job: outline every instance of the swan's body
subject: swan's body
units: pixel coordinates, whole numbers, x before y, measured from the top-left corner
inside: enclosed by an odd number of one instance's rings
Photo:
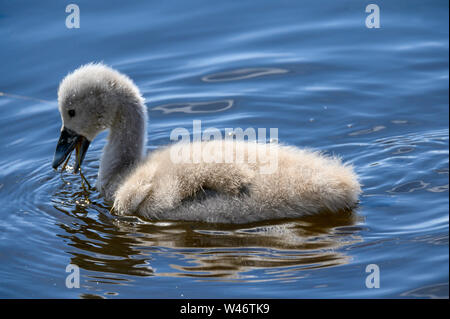
[[[216,222],[241,223],[270,219],[294,217],[326,211],[337,212],[353,208],[356,204],[361,190],[357,177],[350,166],[343,165],[339,159],[326,157],[318,153],[285,146],[259,144],[229,140],[220,140],[171,145],[152,152],[148,157],[144,156],[146,129],[146,109],[138,89],[129,78],[101,64],[91,64],[82,67],[70,74],[61,82],[58,94],[59,108],[64,123],[53,166],[57,167],[73,149],[75,145],[82,145],[81,161],[91,140],[102,130],[109,129],[108,143],[103,151],[96,188],[107,198],[114,201],[113,212],[119,215],[135,215],[150,219],[189,220]],[[231,162],[215,157],[215,162],[205,160],[176,163],[173,159],[174,148],[191,154],[197,147],[208,148],[211,154],[224,154],[231,149],[233,158]],[[262,173],[262,167],[273,160],[278,165],[269,173]],[[71,142],[71,146],[65,148],[60,145]],[[239,162],[236,153],[244,155]],[[265,154],[264,160],[257,154]]]

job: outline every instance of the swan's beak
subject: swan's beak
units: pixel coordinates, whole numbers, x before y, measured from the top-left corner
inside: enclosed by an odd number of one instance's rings
[[[90,144],[89,140],[83,136],[78,134],[71,130],[63,127],[56,149],[52,165],[54,169],[57,169],[66,159],[72,151],[76,148],[76,158],[74,170],[74,173],[77,173],[83,161],[88,148]]]

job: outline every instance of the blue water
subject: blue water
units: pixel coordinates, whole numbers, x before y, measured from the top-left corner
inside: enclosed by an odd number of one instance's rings
[[[449,103],[448,99],[449,69],[448,1],[213,1],[209,0],[131,1],[77,1],[81,15],[79,30],[65,27],[67,3],[51,1],[0,1],[0,298],[191,298],[198,297],[343,298],[431,298],[448,297],[449,243],[449,154]],[[351,217],[321,217],[235,226],[178,222],[146,222],[135,219],[119,219],[109,214],[109,208],[96,191],[83,191],[79,176],[53,171],[51,163],[61,124],[55,95],[60,80],[70,71],[90,61],[101,61],[129,75],[145,95],[149,114],[148,151],[170,142],[169,133],[176,127],[192,128],[192,120],[201,120],[204,127],[278,128],[279,142],[326,151],[354,165],[364,187],[360,205]],[[83,166],[86,177],[94,184],[106,133],[92,143]],[[365,6],[374,2],[380,7],[381,27],[373,30],[365,27]],[[69,289],[65,286],[67,264],[80,266],[81,287]],[[365,288],[368,264],[377,264],[380,271],[380,288]]]

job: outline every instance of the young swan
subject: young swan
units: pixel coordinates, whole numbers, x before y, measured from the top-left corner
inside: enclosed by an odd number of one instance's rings
[[[76,148],[77,158],[75,168],[77,172],[91,141],[103,130],[109,129],[108,143],[103,150],[96,187],[107,199],[114,201],[112,212],[117,215],[135,215],[150,219],[184,220],[231,223],[243,223],[271,219],[295,217],[327,211],[336,213],[355,207],[361,190],[357,177],[350,166],[343,165],[339,159],[326,157],[318,153],[274,144],[262,144],[225,140],[176,144],[156,150],[144,160],[144,150],[146,139],[146,107],[138,89],[128,77],[102,64],[88,64],[67,75],[59,85],[58,102],[63,124],[53,163],[54,169],[62,164],[71,152]],[[213,159],[196,155],[199,150],[213,155]],[[187,160],[176,160],[175,154],[188,154]]]

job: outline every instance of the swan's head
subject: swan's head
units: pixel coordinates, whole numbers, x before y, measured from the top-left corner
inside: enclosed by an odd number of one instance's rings
[[[77,157],[74,172],[77,172],[83,160],[90,143],[99,133],[111,127],[118,118],[118,110],[125,105],[144,105],[142,97],[138,89],[131,79],[115,70],[102,64],[87,64],[70,73],[61,81],[58,92],[58,106],[62,121],[61,135],[57,145],[52,166],[57,169],[75,148]]]

